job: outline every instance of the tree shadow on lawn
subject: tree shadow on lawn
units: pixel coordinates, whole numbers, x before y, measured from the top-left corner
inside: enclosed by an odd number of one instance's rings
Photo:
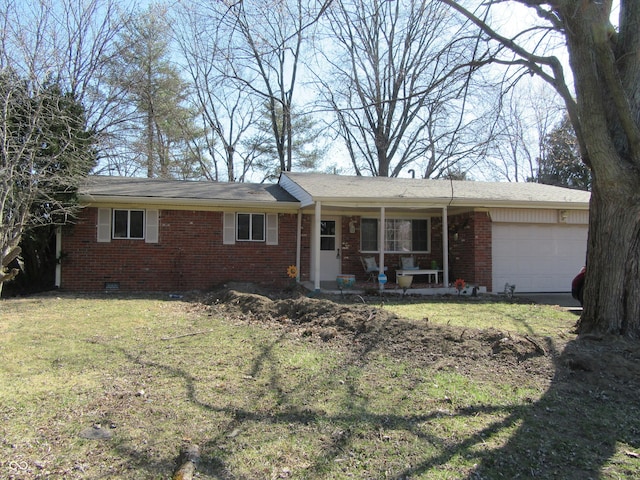
[[[197,372],[123,352],[133,363],[158,369],[183,381],[187,400],[204,411],[224,415],[216,436],[202,440],[202,459],[197,471],[206,478],[237,479],[231,457],[235,449],[260,447],[248,444],[252,436],[244,437],[244,431],[261,425],[266,431],[274,426],[288,429],[283,433],[320,445],[319,449],[306,452],[307,465],[295,465],[281,475],[293,478],[322,478],[344,474],[402,479],[439,477],[476,479],[513,478],[583,479],[588,478],[636,478],[640,472],[640,463],[633,449],[640,449],[640,408],[637,397],[640,386],[640,345],[619,339],[583,338],[569,342],[563,351],[554,356],[554,374],[550,386],[538,401],[514,404],[473,404],[457,408],[451,406],[443,416],[472,423],[484,417],[485,423],[465,438],[453,437],[431,427],[443,419],[442,409],[425,399],[426,408],[412,415],[392,409],[382,413],[372,407],[375,393],[361,388],[366,367],[381,350],[387,358],[424,355],[424,375],[435,374],[431,360],[450,355],[452,360],[444,365],[445,369],[468,361],[474,354],[480,355],[468,363],[466,374],[473,378],[474,361],[485,362],[492,352],[491,337],[484,338],[486,350],[471,351],[469,342],[462,341],[465,331],[436,327],[418,327],[385,318],[376,324],[369,313],[369,323],[355,322],[349,331],[343,305],[340,313],[322,310],[329,316],[333,315],[340,330],[335,336],[323,338],[345,351],[344,362],[318,372],[314,378],[304,377],[294,386],[276,353],[290,333],[284,332],[267,344],[254,344],[255,355],[248,364],[247,377],[266,379],[262,389],[248,389],[245,395],[253,394],[257,403],[263,396],[275,399],[276,409],[252,408],[250,403],[217,405],[205,399],[197,384]],[[299,404],[303,395],[314,396],[314,381],[322,382],[327,378],[342,378],[342,383],[336,383],[342,409],[338,414]],[[388,452],[391,457],[385,471],[367,453],[362,457],[363,471],[354,467],[364,437],[380,435],[380,442],[387,442],[378,453]],[[411,453],[395,453],[380,432],[396,438],[412,443]],[[530,352],[520,356],[510,367],[526,373],[532,356]],[[427,344],[426,329],[432,337],[448,338],[446,346]],[[481,366],[505,367],[500,359],[493,359]],[[141,467],[144,460],[135,452],[128,452]],[[437,347],[446,349],[444,355],[434,351]],[[325,315],[321,331],[328,328]],[[408,378],[398,378],[398,382],[409,382]],[[305,323],[297,328],[310,329]],[[403,339],[394,338],[401,331]]]
[[[560,367],[552,385],[540,400],[530,405],[485,406],[475,405],[452,412],[453,416],[471,418],[480,415],[508,416],[488,426],[469,437],[457,442],[425,433],[419,425],[440,419],[440,412],[418,415],[371,414],[361,402],[350,401],[343,414],[327,416],[324,412],[291,410],[275,414],[265,414],[247,410],[222,408],[198,402],[195,390],[188,387],[190,399],[205,408],[233,415],[234,420],[218,438],[210,439],[204,450],[218,449],[220,442],[229,442],[224,436],[245,422],[273,424],[317,425],[320,421],[343,426],[328,437],[321,452],[306,470],[306,474],[319,478],[336,468],[336,461],[351,448],[352,438],[364,424],[369,430],[406,431],[433,445],[446,445],[438,455],[425,458],[419,464],[388,477],[399,479],[421,477],[445,469],[448,462],[455,456],[477,458],[477,466],[468,474],[468,478],[555,478],[574,479],[597,478],[636,478],[640,469],[637,459],[614,459],[619,442],[624,445],[619,449],[631,456],[640,445],[640,410],[635,396],[630,393],[627,374],[617,378],[616,372],[606,372],[606,363],[599,369],[600,359],[584,357],[584,345],[570,344],[558,360]],[[516,430],[503,446],[485,450],[484,445],[501,432],[516,426]],[[224,473],[224,459],[208,457],[206,468],[212,475]],[[273,375],[270,388],[277,390],[282,403],[286,403],[286,396]],[[350,398],[357,398],[357,385],[346,385]]]
[[[640,467],[637,450],[640,446],[640,406],[637,395],[640,384],[640,348],[638,344],[620,339],[587,338],[572,340],[555,360],[556,371],[550,387],[540,399],[530,405],[512,407],[507,417],[488,426],[473,436],[453,444],[439,456],[425,459],[421,464],[401,472],[395,479],[412,478],[437,470],[456,455],[479,458],[478,464],[469,472],[468,479],[520,478],[576,479],[597,478],[638,478]],[[494,448],[484,448],[483,444],[502,431],[516,427],[504,445]],[[482,407],[470,407],[467,414],[484,412]]]

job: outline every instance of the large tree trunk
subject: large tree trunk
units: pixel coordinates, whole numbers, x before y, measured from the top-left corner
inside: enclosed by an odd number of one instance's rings
[[[588,247],[584,310],[579,326],[579,333],[596,333],[620,335],[640,340],[640,131],[637,126],[640,115],[640,90],[638,86],[638,75],[640,67],[638,27],[640,4],[639,0],[630,0],[627,6],[630,10],[621,19],[620,34],[616,35],[609,26],[606,2],[583,2],[579,0],[570,0],[561,3],[559,9],[563,22],[576,89],[577,118],[572,119],[581,143],[581,152],[586,163],[591,167],[593,175]]]
[[[584,311],[579,324],[579,334],[596,333],[620,335],[640,340],[640,81],[640,0],[619,1],[619,24],[617,29],[610,24],[612,0],[559,0],[555,1],[517,0],[522,4],[536,8],[537,13],[565,36],[575,87],[575,101],[568,88],[558,58],[540,56],[528,51],[513,39],[500,35],[478,17],[466,10],[455,0],[440,0],[462,13],[492,38],[519,56],[518,65],[523,60],[537,73],[553,85],[566,102],[568,112],[579,142],[581,155],[593,174],[586,276],[584,295],[585,299]],[[551,68],[552,75],[542,67]]]
[[[640,204],[637,200],[637,193],[640,189],[636,182],[627,177],[616,187],[603,192],[601,187],[594,183],[590,208],[590,217],[587,268],[584,295],[584,309],[579,324],[579,333],[592,333],[621,335],[636,339],[640,337]],[[635,191],[629,191],[629,184],[635,185]]]

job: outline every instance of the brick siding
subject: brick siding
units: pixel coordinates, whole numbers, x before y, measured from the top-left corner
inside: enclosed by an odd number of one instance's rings
[[[72,291],[103,291],[107,284],[119,284],[120,291],[156,291],[160,292],[206,290],[230,281],[252,282],[282,288],[292,284],[286,272],[288,266],[296,263],[296,240],[297,214],[278,214],[278,245],[268,245],[264,242],[237,242],[233,245],[223,245],[223,213],[213,211],[161,210],[159,218],[159,243],[147,243],[143,240],[114,239],[104,243],[97,243],[97,208],[85,208],[76,224],[63,228],[61,288]],[[491,292],[491,222],[486,212],[473,212],[449,217],[450,282],[460,277],[469,283],[484,286]],[[355,274],[358,280],[365,281],[367,277],[360,261],[360,216],[342,216],[341,273]],[[422,268],[429,268],[434,260],[442,270],[442,222],[440,217],[431,217],[431,251],[427,254],[414,254],[416,261]],[[311,239],[313,215],[302,215],[300,281],[310,281]],[[384,254],[390,283],[395,281],[395,272],[400,263],[400,254]],[[350,232],[350,223],[356,227]]]
[[[492,237],[491,220],[486,212],[471,212],[460,215],[448,217],[449,239],[449,273],[451,283],[460,278],[471,284],[487,287],[487,291],[492,291],[492,251],[491,247]]]
[[[297,214],[278,214],[279,245],[268,245],[264,242],[237,242],[233,245],[222,245],[223,212],[176,210],[161,210],[159,221],[159,243],[147,243],[143,240],[114,239],[106,243],[97,243],[97,208],[85,208],[75,225],[63,229],[61,289],[73,291],[103,291],[107,283],[119,283],[120,291],[177,291],[206,290],[229,281],[249,281],[281,287],[292,284],[287,274],[287,266],[295,264]]]

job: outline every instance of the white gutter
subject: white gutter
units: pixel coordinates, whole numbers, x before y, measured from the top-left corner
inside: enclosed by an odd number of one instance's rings
[[[418,201],[407,201],[407,199],[396,199],[390,198],[383,201],[359,198],[351,200],[343,199],[317,198],[315,200],[332,207],[351,208],[378,208],[382,207],[391,208],[422,209],[449,207],[472,208],[514,208],[547,209],[589,210],[589,202],[563,202],[555,201],[545,202],[530,200],[513,201],[477,199],[455,199],[447,198],[429,199],[422,202]],[[300,204],[300,208],[304,209],[308,205]]]
[[[121,204],[165,207],[169,206],[175,209],[182,209],[192,207],[196,207],[203,208],[207,207],[211,209],[231,207],[236,208],[251,208],[263,210],[288,211],[298,212],[300,207],[300,202],[278,202],[254,201],[248,202],[240,200],[200,199],[170,198],[148,197],[112,196],[101,196],[79,195],[79,201],[86,206],[92,206],[112,204],[123,205]]]

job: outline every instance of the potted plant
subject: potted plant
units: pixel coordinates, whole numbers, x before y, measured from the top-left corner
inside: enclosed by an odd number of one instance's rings
[[[397,280],[398,286],[404,290],[406,292],[407,289],[410,288],[411,284],[412,284],[413,276],[409,275],[401,275],[403,276],[398,276]]]

